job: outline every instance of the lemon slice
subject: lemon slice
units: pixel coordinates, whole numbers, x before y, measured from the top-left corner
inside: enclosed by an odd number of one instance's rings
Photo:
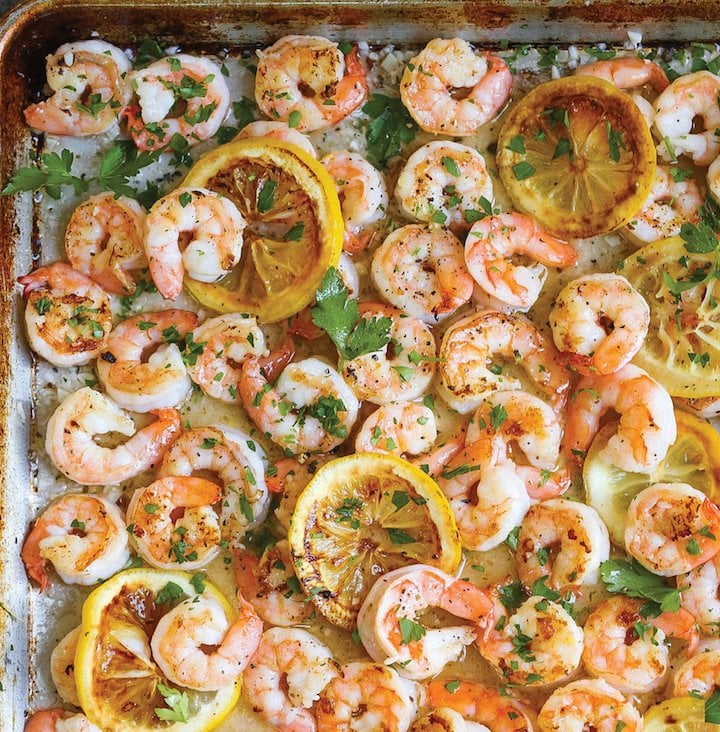
[[[217,148],[200,159],[189,172],[182,185],[208,188],[227,196],[236,204],[248,223],[245,233],[241,261],[229,275],[218,283],[209,284],[186,278],[185,285],[192,295],[205,306],[221,312],[244,312],[256,315],[261,322],[276,322],[297,313],[313,301],[316,289],[328,267],[337,265],[342,247],[344,227],[339,201],[333,181],[322,165],[296,145],[267,138],[252,138],[232,142]]]
[[[720,281],[714,275],[715,262],[714,253],[689,252],[680,236],[658,241],[638,250],[623,262],[621,272],[644,297],[650,307],[650,324],[648,334],[640,351],[633,361],[662,383],[672,396],[695,398],[720,395]]]
[[[610,232],[628,223],[641,207],[648,195],[655,175],[656,153],[648,126],[631,97],[608,82],[593,77],[573,76],[547,82],[534,88],[511,110],[499,136],[497,162],[501,179],[516,206],[524,212],[534,216],[545,229],[562,238],[585,237]]]
[[[430,564],[452,574],[458,567],[461,551],[459,535],[449,503],[435,482],[423,471],[402,459],[384,454],[360,453],[334,460],[321,467],[297,500],[288,537],[298,578],[321,613],[331,622],[346,629],[354,628],[359,609],[372,584],[383,573],[409,564],[420,563]]]
[[[684,482],[700,490],[716,501],[720,493],[720,436],[706,421],[678,409],[675,413],[678,433],[676,441],[670,448],[665,459],[652,474],[626,472],[615,466],[606,464],[598,455],[617,430],[617,422],[607,423],[594,439],[584,462],[583,479],[588,502],[599,514],[607,526],[612,539],[616,544],[623,546],[628,507],[633,497],[649,485],[660,482]]]
[[[216,728],[237,703],[241,687],[239,680],[215,692],[200,692],[176,686],[166,679],[152,660],[149,642],[159,618],[180,600],[198,596],[197,587],[220,603],[229,618],[235,618],[235,613],[221,593],[204,579],[201,586],[188,573],[150,569],[133,569],[119,573],[92,592],[83,605],[81,630],[75,660],[75,676],[81,707],[91,721],[104,730],[199,732]],[[171,711],[158,687],[159,683],[188,696],[187,721],[164,721],[159,718],[156,709]],[[173,601],[159,603],[163,595]]]
[[[705,722],[705,700],[691,697],[679,697],[666,700],[649,708],[644,716],[644,732],[720,732],[720,725],[711,723]]]

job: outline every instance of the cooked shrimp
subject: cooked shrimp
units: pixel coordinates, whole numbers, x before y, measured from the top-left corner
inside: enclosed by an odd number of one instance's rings
[[[319,36],[290,35],[281,38],[263,51],[259,51],[255,87],[255,99],[263,113],[272,119],[291,123],[301,133],[332,127],[360,106],[368,93],[365,71],[358,58],[356,47],[345,56],[336,43]]]
[[[89,198],[74,209],[65,233],[65,250],[69,261],[76,270],[88,276],[109,292],[120,294],[132,294],[136,288],[135,281],[129,273],[147,267],[147,262],[144,251],[145,212],[135,200],[122,196],[117,197],[111,193],[102,193]]]
[[[640,349],[648,332],[650,320],[650,309],[644,297],[623,276],[607,273],[599,273],[581,277],[572,281],[562,289],[552,306],[549,320],[555,344],[563,357],[581,374],[612,374],[628,364]]]
[[[394,670],[381,664],[362,662],[355,662],[342,665],[339,674],[325,687],[315,705],[318,732],[350,732],[362,730],[382,730],[386,732],[406,732],[416,716],[420,691],[416,683],[402,677]]]
[[[485,310],[462,319],[446,331],[440,347],[438,363],[439,382],[438,391],[450,407],[464,414],[476,409],[494,391],[522,389],[521,382],[503,367],[505,362],[519,366],[556,409],[562,408],[567,398],[570,384],[569,374],[559,363],[554,345],[528,321],[522,318],[492,310]]]
[[[35,129],[57,135],[84,136],[95,135],[105,131],[116,122],[120,110],[130,98],[130,87],[124,76],[132,68],[129,60],[119,48],[100,40],[90,40],[64,44],[46,58],[47,83],[54,93],[49,99],[25,108],[24,114],[27,124]]]
[[[240,260],[242,249],[245,219],[231,200],[207,189],[180,187],[158,200],[153,206],[146,219],[145,253],[148,259],[151,277],[161,294],[168,299],[174,299],[181,293],[184,276],[203,282],[214,282],[226,275]]]
[[[293,562],[287,540],[281,540],[266,549],[259,558],[250,550],[243,550],[236,553],[235,570],[235,577],[240,592],[253,606],[260,617],[270,625],[288,627],[307,622],[314,611],[314,606],[308,601],[297,581],[293,568]]]
[[[607,528],[595,509],[585,504],[564,499],[551,499],[531,507],[523,519],[519,530],[515,563],[520,579],[525,587],[530,591],[536,581],[545,578],[549,588],[562,593],[582,585],[598,583],[600,565],[609,558],[610,542]]]
[[[409,217],[422,222],[439,224],[456,232],[465,232],[470,228],[467,212],[477,212],[493,200],[493,184],[482,155],[473,148],[451,141],[433,141],[422,146],[409,157],[398,178],[394,193],[402,209]]]
[[[37,521],[24,542],[21,555],[29,576],[38,582],[42,591],[48,589],[49,581],[45,570],[46,562],[51,562],[63,582],[70,584],[93,585],[111,576],[122,569],[129,561],[128,539],[123,515],[116,505],[99,495],[73,493],[64,495],[49,505]]]
[[[317,726],[312,707],[327,684],[338,675],[338,667],[329,648],[309,632],[299,629],[271,628],[264,633],[257,649],[243,675],[245,695],[254,712],[280,732],[316,732]]]
[[[267,477],[268,488],[272,493],[280,494],[280,501],[274,512],[277,519],[286,532],[289,531],[292,516],[298,497],[320,467],[333,457],[333,455],[316,455],[301,463],[295,458],[283,458],[275,462],[275,474]]]
[[[532,217],[517,213],[503,213],[486,217],[474,223],[468,234],[465,244],[464,255],[468,270],[473,279],[490,297],[523,311],[528,310],[537,300],[547,275],[547,266],[568,267],[576,263],[578,254],[572,246],[542,230]],[[523,258],[531,263],[513,263],[516,257]]]
[[[682,606],[695,617],[700,631],[704,634],[716,636],[720,634],[720,552],[711,559],[702,564],[683,576],[678,576],[676,580],[677,586],[682,592]]]
[[[137,431],[132,418],[105,395],[89,387],[84,387],[68,396],[58,407],[50,418],[47,429],[45,447],[48,455],[57,469],[72,480],[83,485],[115,485],[135,476],[154,466],[161,458],[168,446],[181,432],[180,415],[175,409],[155,410],[156,421]],[[110,433],[117,433],[131,438],[113,449],[96,444],[95,437]]]
[[[437,429],[435,416],[432,410],[422,404],[410,402],[401,402],[381,406],[366,419],[358,432],[355,442],[355,452],[374,452],[392,454],[403,456],[409,455],[416,456],[427,453],[437,438]]]
[[[669,650],[664,638],[669,635],[686,639],[693,649],[698,640],[693,617],[685,609],[675,613],[666,612],[657,617],[648,617],[641,612],[646,601],[622,596],[613,596],[597,605],[588,618],[584,627],[585,647],[582,656],[586,669],[594,676],[600,677],[624,693],[638,694],[651,692],[661,687],[664,682],[668,668]]]
[[[197,316],[191,311],[175,309],[141,313],[118,324],[111,333],[96,365],[97,374],[108,395],[122,407],[138,412],[144,412],[176,406],[185,399],[191,387],[191,381],[178,346],[174,341],[183,337],[197,325]],[[147,360],[143,361],[144,354],[154,348]]]
[[[314,158],[317,158],[317,153],[312,143],[308,137],[297,130],[291,127],[285,122],[277,121],[257,120],[246,125],[238,134],[235,139],[244,139],[262,137],[284,141],[298,146]]]
[[[649,195],[642,207],[633,217],[624,230],[630,239],[640,247],[661,239],[678,235],[683,224],[690,223],[695,224],[699,221],[698,210],[704,199],[698,183],[694,178],[675,180],[669,166],[657,165],[655,177]],[[707,172],[709,178],[712,165]]]
[[[413,723],[410,728],[409,732],[466,732],[467,728],[466,722],[460,714],[452,709],[445,707],[439,707],[430,710],[420,715]],[[474,732],[490,732],[486,726],[482,725],[475,725]]]
[[[385,300],[412,316],[431,324],[441,321],[470,300],[473,288],[472,278],[465,268],[462,243],[450,232],[442,229],[432,229],[424,225],[407,225],[392,232],[374,253],[371,268],[371,276],[376,288]]]
[[[80,713],[76,714],[58,708],[39,711],[34,713],[25,723],[24,732],[101,732],[100,728],[91,723],[85,715]]]
[[[675,576],[689,572],[713,558],[720,550],[720,508],[698,490],[685,483],[656,483],[639,492],[630,503],[625,534],[626,550],[645,567],[655,574],[662,576]]]
[[[365,648],[373,660],[394,666],[402,677],[419,680],[435,676],[449,663],[458,659],[476,637],[476,625],[483,625],[492,607],[490,600],[484,592],[471,583],[457,579],[430,565],[415,564],[385,573],[373,584],[360,609],[357,621],[359,636]],[[469,621],[465,624],[442,627],[425,627],[420,615],[431,607],[437,607],[456,617]]]
[[[674,398],[674,402],[682,408],[695,414],[702,419],[713,419],[720,416],[720,396],[709,396],[711,397],[691,398]]]
[[[388,205],[388,192],[383,175],[360,154],[345,150],[332,152],[324,157],[321,162],[334,180],[340,201],[345,225],[345,230],[343,247],[344,251],[353,254],[363,250],[369,245],[372,235],[366,228],[385,217]]]
[[[109,298],[105,292],[88,277],[62,262],[56,262],[48,266],[39,268],[24,276],[19,277],[18,281],[23,287],[23,294],[27,301],[25,319],[29,345],[36,353],[56,366],[66,367],[87,364],[100,353],[112,328],[112,317]]]
[[[708,167],[706,179],[709,192],[710,192],[716,201],[720,201],[720,155]]]
[[[240,313],[230,313],[207,319],[192,332],[192,340],[199,352],[194,361],[188,364],[187,370],[190,377],[209,396],[229,403],[240,402],[239,383],[241,376],[240,366],[246,358],[253,356],[259,357],[267,355],[264,333],[254,317]]]
[[[690,695],[696,698],[709,699],[720,687],[720,640],[709,640],[703,642],[690,658],[677,668],[673,676],[673,696],[678,697]]]
[[[460,38],[448,39],[437,38],[430,41],[421,52],[407,64],[400,85],[400,94],[404,105],[421,128],[432,133],[453,136],[464,136],[474,134],[501,111],[510,97],[513,81],[511,72],[504,60],[486,52],[477,53],[468,42]]]
[[[162,672],[172,683],[200,691],[215,691],[233,683],[243,672],[258,647],[262,633],[262,622],[249,603],[239,596],[239,613],[236,619],[229,617],[223,606],[213,597],[201,595],[183,601],[161,617],[153,633],[150,643],[154,660]]]
[[[50,658],[50,670],[52,679],[59,696],[66,702],[75,706],[80,706],[75,678],[75,654],[82,627],[78,625],[62,638],[52,651]]]
[[[720,138],[715,134],[715,130],[720,127],[720,109],[717,100],[720,89],[720,78],[708,71],[699,71],[678,77],[669,86],[655,101],[655,111],[654,127],[661,141],[657,146],[658,155],[664,160],[671,161],[681,154],[687,155],[699,166],[707,166],[715,160],[720,152]],[[697,132],[699,119],[702,125]]]
[[[437,478],[447,465],[466,445],[467,422],[461,421],[450,435],[446,436],[427,454],[423,454],[410,461],[419,466],[425,472],[435,479]]]
[[[377,303],[360,303],[359,309],[361,318],[368,320],[387,317],[391,322],[389,343],[375,352],[342,362],[342,375],[359,399],[382,405],[397,401],[408,401],[422,396],[430,386],[435,370],[436,353],[434,337],[429,327],[416,318],[410,317],[393,307]]]
[[[229,89],[220,70],[210,59],[184,54],[178,54],[160,59],[146,67],[132,72],[129,76],[136,97],[122,113],[127,120],[127,129],[136,146],[142,150],[156,150],[166,147],[175,135],[179,135],[191,146],[208,139],[215,134],[227,115],[230,103]]]
[[[611,83],[620,89],[626,90],[648,85],[658,94],[662,92],[668,87],[669,83],[667,76],[661,67],[656,63],[634,56],[603,60],[578,67],[575,71],[575,75],[582,75],[591,76],[602,79]]]
[[[676,439],[677,430],[671,398],[663,386],[649,376],[646,372],[632,364],[627,364],[618,371],[609,375],[586,376],[580,381],[570,401],[566,418],[565,449],[574,456],[583,455],[599,429],[602,416],[613,408],[620,416],[617,433],[611,437],[599,453],[599,457],[605,462],[630,472],[652,472],[665,457],[669,447]]]
[[[581,679],[555,690],[547,700],[540,711],[537,721],[541,732],[582,732],[587,729],[596,732],[642,732],[643,728],[642,716],[631,700],[626,699],[622,694],[602,679]]]

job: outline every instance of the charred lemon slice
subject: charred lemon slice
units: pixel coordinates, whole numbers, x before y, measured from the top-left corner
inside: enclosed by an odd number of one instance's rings
[[[647,198],[655,175],[656,153],[647,123],[631,98],[608,82],[593,77],[573,76],[544,83],[530,91],[510,112],[498,139],[497,162],[501,178],[516,207],[536,218],[545,229],[562,238],[586,237],[610,232],[629,222]]]
[[[218,283],[209,284],[186,278],[185,285],[192,295],[205,306],[221,312],[244,312],[256,315],[261,322],[275,322],[297,313],[311,302],[327,268],[337,264],[342,247],[344,227],[339,201],[333,181],[322,166],[298,146],[267,138],[255,138],[231,142],[217,148],[200,159],[189,172],[182,185],[208,188],[224,195],[235,203],[248,223],[245,233],[241,261],[229,275]]]
[[[720,732],[720,725],[705,721],[705,700],[687,696],[669,699],[650,707],[644,715],[644,732]]]
[[[593,441],[584,463],[583,478],[588,503],[595,508],[608,527],[612,541],[623,547],[628,507],[633,497],[646,487],[659,482],[680,482],[687,483],[700,490],[716,502],[720,496],[720,437],[713,427],[703,420],[679,409],[676,414],[678,433],[676,441],[670,448],[665,459],[652,474],[626,472],[612,465],[607,464],[598,456],[617,429],[617,422],[608,423],[600,431]]]
[[[456,572],[462,548],[450,505],[436,483],[420,469],[401,459],[389,455],[361,453],[334,460],[321,467],[299,497],[292,519],[289,538],[296,573],[303,587],[323,615],[331,622],[346,629],[354,628],[359,609],[372,584],[383,573],[409,564],[422,563],[433,565],[449,573]]]
[[[75,676],[81,707],[88,718],[103,730],[119,730],[193,732],[214,729],[229,713],[237,702],[240,691],[240,680],[216,692],[200,692],[175,686],[165,678],[151,658],[150,639],[159,619],[179,601],[203,594],[217,600],[231,619],[236,615],[221,593],[205,580],[182,572],[151,569],[134,569],[119,573],[92,592],[83,605],[81,630],[75,660]]]

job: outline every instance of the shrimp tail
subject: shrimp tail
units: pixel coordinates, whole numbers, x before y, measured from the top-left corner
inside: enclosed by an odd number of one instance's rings
[[[454,615],[471,620],[477,624],[484,626],[493,609],[493,602],[487,594],[471,583],[461,580],[457,580],[451,584],[443,598],[442,607]]]
[[[434,478],[438,477],[448,463],[462,450],[465,445],[465,438],[468,426],[467,421],[463,421],[457,428],[450,439],[428,454],[421,455],[413,459],[411,462],[425,470],[426,468],[429,475]]]
[[[274,466],[276,470],[273,475],[266,475],[266,484],[268,489],[271,493],[280,494],[285,493],[286,479],[295,469],[299,468],[299,462],[293,458],[284,458],[277,461]]]
[[[256,360],[256,363],[262,373],[269,383],[274,383],[277,379],[282,371],[292,360],[296,351],[294,342],[292,336],[288,336],[286,340],[282,343],[267,356]]]
[[[528,469],[533,474],[532,478],[526,481],[526,486],[527,492],[531,499],[542,501],[551,498],[557,497],[565,493],[572,484],[572,480],[568,470],[560,470],[548,475],[541,473],[538,478],[537,469]]]
[[[375,238],[376,232],[362,231],[358,233],[350,231],[346,228],[344,233],[343,244],[343,251],[349,254],[357,254],[367,249]]]
[[[46,591],[49,585],[49,580],[45,568],[45,561],[41,555],[40,550],[40,542],[45,535],[44,529],[38,520],[24,542],[21,552],[21,557],[29,577],[38,583],[42,592]]]
[[[288,322],[288,329],[290,333],[306,340],[315,340],[323,335],[323,331],[317,326],[313,322],[310,308],[306,308],[291,317]]]
[[[685,608],[681,608],[677,611],[671,612],[665,612],[653,620],[652,623],[667,635],[685,640],[687,643],[686,653],[688,657],[692,655],[698,646],[699,640],[699,633],[695,616]]]

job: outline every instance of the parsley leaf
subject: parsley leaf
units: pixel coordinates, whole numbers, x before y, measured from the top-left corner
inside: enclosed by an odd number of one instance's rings
[[[695,253],[709,253],[715,251],[718,246],[718,238],[710,225],[704,222],[697,224],[685,223],[681,225],[680,235],[685,243],[685,248],[688,252]]]
[[[63,149],[59,155],[53,152],[45,153],[40,156],[40,167],[31,166],[19,169],[1,191],[0,195],[9,195],[23,191],[32,191],[44,188],[53,199],[59,199],[62,186],[71,185],[76,195],[80,195],[88,190],[89,182],[82,178],[72,175],[71,170],[75,155],[69,150]]]
[[[409,643],[419,641],[425,636],[427,629],[422,625],[414,621],[408,617],[399,618],[399,627],[401,634],[401,645],[408,645]]]
[[[720,691],[716,691],[705,701],[704,712],[704,721],[707,723],[720,724]]]
[[[659,604],[661,612],[674,612],[680,609],[680,591],[669,587],[662,578],[650,572],[635,560],[631,562],[621,559],[604,561],[600,568],[601,577],[608,590],[613,593],[623,593],[631,597],[650,600]]]
[[[155,712],[159,719],[166,721],[185,722],[189,722],[189,698],[186,692],[180,692],[179,690],[173,689],[161,683],[158,683],[157,689],[163,697],[166,703],[169,708],[155,708]]]
[[[366,131],[367,147],[367,156],[371,163],[384,168],[388,161],[400,153],[404,145],[408,144],[415,138],[418,128],[399,98],[390,97],[380,94],[372,94],[361,110],[372,119]]]

